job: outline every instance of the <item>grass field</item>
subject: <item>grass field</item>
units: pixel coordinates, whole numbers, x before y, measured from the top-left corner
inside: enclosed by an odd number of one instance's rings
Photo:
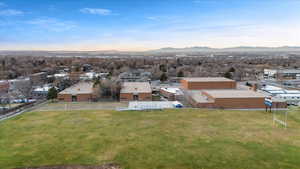
[[[19,167],[70,164],[97,165],[111,162],[115,162],[128,169],[208,169],[212,168],[239,169],[277,169],[281,168],[292,169],[300,168],[300,110],[291,110],[289,116],[289,128],[276,127],[272,126],[272,115],[263,111],[246,111],[212,110],[184,109],[180,110],[149,111],[141,112],[120,112],[107,110],[83,111],[49,111],[31,112],[0,123],[0,169],[8,169]]]

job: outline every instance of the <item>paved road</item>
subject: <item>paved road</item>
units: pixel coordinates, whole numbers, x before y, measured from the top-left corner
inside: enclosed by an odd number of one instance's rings
[[[38,108],[43,105],[49,102],[45,101],[39,101],[41,102],[34,103],[33,106],[26,108],[21,108],[17,110],[4,115],[0,115],[0,122],[16,116],[17,116],[26,112],[28,112]]]

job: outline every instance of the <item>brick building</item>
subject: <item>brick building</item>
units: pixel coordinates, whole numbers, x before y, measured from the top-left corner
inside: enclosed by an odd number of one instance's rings
[[[96,98],[96,94],[94,92],[93,83],[84,82],[80,82],[62,91],[58,94],[58,100],[68,102],[86,102],[94,100]]]
[[[265,101],[265,95],[262,94],[251,90],[236,90],[233,89],[229,90],[210,90],[198,91],[194,91],[194,93],[190,95],[190,103],[194,106],[192,107],[203,108],[214,108],[235,109],[248,109],[265,108],[264,99]]]
[[[213,108],[236,109],[257,109],[266,108],[264,103],[266,96],[265,94],[256,91],[256,88],[250,89],[247,87],[237,86],[237,83],[233,80],[228,79],[222,77],[218,78],[184,78],[181,82],[182,88],[186,98],[190,104],[194,107],[199,108]],[[281,108],[285,108],[284,106]]]
[[[181,80],[181,84],[184,89],[189,90],[195,90],[212,89],[235,89],[236,87],[236,81],[229,79],[221,77],[208,77],[204,78],[200,77],[202,78],[184,78]]]
[[[150,84],[147,82],[124,82],[122,86],[122,88],[120,92],[120,101],[131,101],[135,100],[140,101],[152,101],[152,90]]]
[[[181,90],[178,88],[171,88],[165,87],[167,88],[161,88],[160,91],[159,91],[162,96],[166,98],[170,101],[181,100],[183,98],[183,94]]]

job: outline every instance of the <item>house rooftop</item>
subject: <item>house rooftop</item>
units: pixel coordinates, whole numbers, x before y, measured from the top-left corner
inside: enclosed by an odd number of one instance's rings
[[[218,82],[231,81],[235,81],[227,78],[221,77],[192,77],[190,78],[185,78],[181,79],[189,82]]]
[[[180,95],[183,95],[182,91],[178,88],[177,88],[165,87],[167,88],[162,88],[160,89],[169,93]]]
[[[250,90],[205,90],[202,92],[205,92],[214,98],[264,98],[267,96],[261,93]]]
[[[283,69],[278,71],[280,72],[278,73],[292,74],[300,74],[300,69]]]
[[[124,82],[122,86],[121,93],[152,93],[152,90],[150,84],[147,82]]]
[[[81,82],[79,83],[78,83],[60,92],[59,94],[70,94],[74,95],[79,94],[89,94],[93,93],[93,83],[87,82]]]
[[[37,75],[43,75],[47,73],[45,72],[37,72],[39,73],[30,74],[34,76]]]
[[[202,94],[201,90],[188,90],[187,92],[188,96],[192,98],[192,99],[198,103],[214,103],[214,101],[206,96],[207,95]]]

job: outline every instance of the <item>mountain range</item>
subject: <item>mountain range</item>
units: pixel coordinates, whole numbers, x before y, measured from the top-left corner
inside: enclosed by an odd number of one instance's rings
[[[300,52],[300,47],[296,46],[271,47],[258,47],[240,46],[242,47],[222,48],[199,47],[174,48],[170,47],[153,50],[143,51],[144,52],[132,51],[119,51],[115,50],[97,51],[60,51],[26,50],[0,50],[0,55],[27,56],[83,56],[81,57],[88,56],[107,56],[130,55],[150,55],[155,54],[155,55],[159,54],[170,53],[179,53],[183,54],[187,53],[203,53],[226,52],[266,52],[264,53],[271,52]]]
[[[166,53],[171,52],[298,52],[300,51],[300,47],[297,46],[293,47],[289,46],[277,47],[258,47],[240,46],[242,47],[223,48],[219,48],[201,47],[196,47],[178,48],[170,48],[172,47],[157,49],[159,50],[153,50],[150,52],[163,52],[161,53],[168,52]]]

